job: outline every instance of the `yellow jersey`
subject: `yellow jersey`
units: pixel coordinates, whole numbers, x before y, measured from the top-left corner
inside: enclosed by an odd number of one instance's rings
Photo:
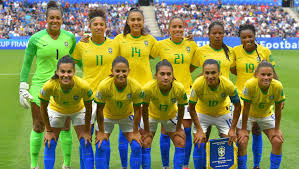
[[[211,89],[208,85],[204,76],[199,76],[195,81],[192,86],[191,95],[190,93],[189,102],[192,103],[196,104],[196,112],[208,115],[215,117],[221,116],[230,112],[229,109],[230,102],[231,102],[229,97],[232,97],[238,95],[237,90],[233,83],[230,80],[223,76],[219,76],[220,83],[216,89]]]
[[[148,82],[149,81],[153,79],[149,60],[150,58],[150,53],[152,48],[157,41],[156,40],[153,36],[149,35],[142,35],[138,37],[135,37],[128,33],[125,37],[123,34],[120,34],[116,36],[114,40],[115,40],[119,48],[119,55],[124,57],[128,60],[130,68],[130,72],[129,77],[131,77],[137,80],[142,86]]]
[[[239,94],[240,93],[241,94],[244,87],[245,82],[249,79],[253,78],[255,70],[258,65],[262,60],[266,60],[270,62],[274,67],[275,63],[271,55],[271,51],[267,48],[260,45],[257,45],[257,50],[259,54],[259,58],[255,49],[253,52],[249,53],[243,48],[243,44],[238,46],[234,47],[232,51],[232,58],[233,64],[232,62],[232,67],[236,67],[237,74],[236,79],[236,86]]]
[[[128,77],[127,81],[127,85],[124,89],[120,90],[115,86],[113,77],[107,77],[107,78],[100,82],[95,98],[95,102],[99,104],[105,104],[103,112],[104,112],[104,117],[111,119],[123,119],[133,114],[134,109],[133,108],[133,104],[136,105],[141,105],[143,101],[143,93],[140,84],[135,80],[129,77]]]
[[[50,100],[50,108],[55,111],[64,114],[70,114],[78,112],[84,108],[84,103],[83,101],[87,102],[93,100],[93,93],[87,82],[79,77],[73,75],[74,85],[69,91],[64,91],[61,86],[59,80],[60,79],[51,79],[44,84],[41,90],[39,95],[39,99],[45,101],[49,102]]]
[[[115,58],[117,57],[118,53],[118,49],[114,42],[110,39],[106,37],[106,39],[103,43],[99,44],[94,43],[90,38],[88,43],[79,42],[76,46],[74,51],[72,55],[72,58],[77,61],[82,61],[83,67],[83,79],[87,81],[90,85],[93,91],[96,91],[97,87],[100,82],[111,74],[112,63]]]
[[[241,97],[242,99],[243,100],[248,102],[251,103],[250,106],[249,116],[251,117],[260,118],[266,117],[272,114],[272,105],[275,103],[279,103],[284,101],[285,100],[285,96],[283,91],[283,87],[281,83],[277,80],[273,79],[267,92],[262,91],[258,85],[258,79],[256,78],[250,78],[245,84],[245,86]]]
[[[151,56],[156,59],[159,55],[161,60],[166,59],[171,63],[173,67],[174,77],[175,77],[177,81],[181,82],[184,86],[186,93],[189,95],[191,91],[192,80],[190,70],[190,66],[193,62],[194,61],[194,57],[193,57],[197,48],[198,48],[197,44],[193,41],[191,41],[184,39],[180,42],[176,43],[169,39],[165,39],[165,40],[160,41],[155,44],[151,51]]]
[[[193,65],[202,68],[205,61],[205,60],[210,59],[212,59],[217,60],[220,68],[220,75],[222,75],[229,79],[230,69],[232,65],[232,61],[231,54],[232,48],[228,46],[227,46],[229,49],[229,59],[227,59],[224,49],[222,48],[218,50],[214,49],[208,44],[201,47],[200,47],[196,50],[194,62],[192,62]]]
[[[185,105],[188,103],[188,99],[183,84],[177,81],[173,81],[171,90],[166,94],[162,93],[158,85],[158,84],[157,80],[153,80],[149,82],[144,86],[144,102],[145,104],[149,104],[149,117],[158,120],[167,120],[172,119],[176,117],[177,109],[177,104],[180,105]]]

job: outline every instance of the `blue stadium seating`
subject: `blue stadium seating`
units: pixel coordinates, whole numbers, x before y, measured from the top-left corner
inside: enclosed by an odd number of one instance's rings
[[[222,0],[222,3],[225,4],[231,4],[246,5],[244,4],[251,5],[262,5],[262,4],[271,6],[278,5],[276,6],[281,6],[282,4],[282,0]],[[196,3],[207,5],[211,3],[217,4],[218,0],[155,0],[156,3],[160,3],[164,2],[167,4],[171,5],[174,4],[193,3],[197,4]],[[299,6],[299,0],[295,0],[295,5],[297,2],[297,6]]]

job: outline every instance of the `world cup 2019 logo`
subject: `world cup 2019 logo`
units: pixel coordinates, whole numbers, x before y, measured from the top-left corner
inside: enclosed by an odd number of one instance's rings
[[[225,147],[224,146],[220,146],[218,149],[218,155],[221,157],[225,156]]]

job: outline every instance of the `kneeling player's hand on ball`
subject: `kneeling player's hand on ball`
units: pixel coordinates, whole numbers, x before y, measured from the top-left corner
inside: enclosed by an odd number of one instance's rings
[[[20,103],[24,108],[28,109],[30,106],[29,101],[32,101],[33,100],[33,96],[28,92],[29,86],[26,82],[21,82],[20,84],[19,95]]]

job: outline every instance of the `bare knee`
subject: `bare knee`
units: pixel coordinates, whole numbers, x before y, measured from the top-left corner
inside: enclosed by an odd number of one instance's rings
[[[43,121],[40,119],[34,119],[33,124],[33,130],[36,132],[40,133],[44,131],[45,127]]]
[[[271,142],[272,146],[277,147],[283,146],[282,145],[283,141],[277,137],[275,135],[271,140]]]
[[[143,140],[143,145],[142,143],[143,147],[144,148],[150,148],[151,147],[152,139],[151,137],[148,137]]]
[[[185,146],[185,139],[179,136],[175,136],[174,141],[175,148],[176,147],[184,148]]]
[[[191,128],[192,124],[192,120],[190,119],[185,119],[184,118],[183,123],[184,128]]]

